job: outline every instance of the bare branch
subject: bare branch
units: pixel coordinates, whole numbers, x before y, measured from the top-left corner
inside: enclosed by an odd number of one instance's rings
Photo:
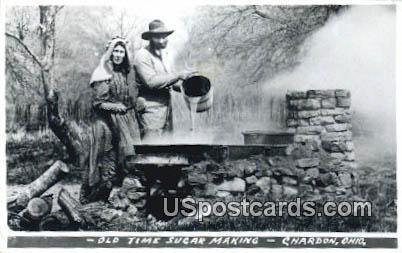
[[[24,47],[24,48],[28,53],[41,68],[43,67],[41,62],[38,58],[28,47],[23,41],[16,36],[10,33],[6,32],[5,35],[14,39],[22,46]]]
[[[56,6],[56,12],[55,10],[56,15],[61,9],[63,9],[64,6]]]
[[[277,19],[279,18],[275,18],[257,9],[257,6],[253,5],[252,8],[254,9],[253,14],[255,14],[261,17],[261,18],[268,19],[274,22],[284,24],[284,21],[282,20]]]

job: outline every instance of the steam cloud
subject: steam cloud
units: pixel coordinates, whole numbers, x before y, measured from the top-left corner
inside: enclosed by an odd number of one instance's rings
[[[322,28],[314,34],[304,46],[307,53],[301,64],[289,73],[285,73],[266,83],[264,87],[267,93],[283,96],[287,90],[330,89],[346,88],[350,90],[352,95],[352,108],[359,120],[364,119],[360,124],[371,133],[370,138],[383,140],[394,152],[396,135],[395,130],[396,123],[395,114],[395,29],[396,12],[394,6],[353,6],[341,14],[334,17]]]

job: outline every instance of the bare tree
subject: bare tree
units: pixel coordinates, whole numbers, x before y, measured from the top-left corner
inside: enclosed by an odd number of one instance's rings
[[[59,99],[59,95],[56,88],[57,84],[55,79],[53,70],[54,66],[55,50],[56,45],[55,34],[55,28],[56,16],[63,6],[39,6],[39,30],[40,52],[38,55],[26,45],[21,38],[6,31],[6,36],[18,42],[25,50],[39,67],[44,97],[47,107],[47,115],[49,127],[66,147],[70,158],[70,161],[80,166],[85,166],[85,162],[88,156],[87,150],[83,145],[88,142],[88,137],[86,133],[82,133],[73,123],[65,119],[60,115],[58,105]]]
[[[337,13],[345,7],[324,5],[310,6],[263,6],[248,5],[244,6],[210,6],[202,8],[198,11],[198,22],[193,24],[197,29],[191,35],[188,48],[194,59],[206,60],[212,56],[221,59],[222,65],[227,64],[229,58],[232,65],[237,63],[235,72],[241,71],[242,81],[246,84],[253,84],[264,78],[269,78],[281,71],[293,67],[299,63],[301,46],[314,31],[326,23],[333,13]],[[202,50],[204,56],[196,55],[200,48],[204,47],[209,44],[210,52]]]

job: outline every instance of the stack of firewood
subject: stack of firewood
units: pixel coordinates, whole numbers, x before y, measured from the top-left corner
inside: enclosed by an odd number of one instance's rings
[[[54,194],[48,194],[44,195],[48,189],[60,181],[63,177],[69,173],[69,169],[65,163],[57,160],[49,169],[33,182],[27,185],[15,195],[8,199],[7,204],[9,215],[9,224],[12,229],[21,230],[76,230],[85,226],[86,222],[79,210],[81,205],[63,188],[57,193],[57,202],[62,209],[52,213],[53,199],[55,198]]]

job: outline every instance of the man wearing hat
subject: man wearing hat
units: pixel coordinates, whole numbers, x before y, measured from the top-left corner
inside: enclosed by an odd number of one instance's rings
[[[173,123],[171,97],[170,90],[180,91],[180,81],[185,79],[195,73],[190,71],[172,72],[167,62],[165,49],[168,41],[168,36],[175,31],[166,28],[165,24],[159,20],[154,20],[149,25],[149,30],[141,34],[143,39],[149,41],[149,45],[141,49],[136,53],[134,61],[134,69],[136,73],[136,79],[138,87],[138,92],[139,100],[143,101],[144,106],[143,110],[138,112],[138,120],[140,131],[141,139],[149,141],[157,140],[161,137],[173,131]]]

